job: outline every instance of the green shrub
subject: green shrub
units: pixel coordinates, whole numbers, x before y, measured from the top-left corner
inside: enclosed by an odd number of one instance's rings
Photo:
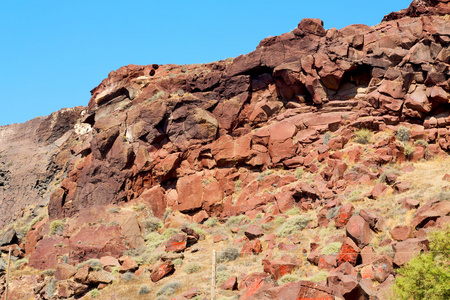
[[[133,206],[132,209],[137,212],[144,210],[146,207],[146,205],[144,204],[140,204],[136,206]]]
[[[363,128],[361,129],[360,129],[355,132],[355,136],[354,140],[356,143],[363,144],[368,144],[370,141],[372,137],[372,133],[370,130]]]
[[[336,255],[338,254],[340,249],[342,245],[342,243],[340,242],[334,242],[326,245],[321,251],[323,255]]]
[[[147,233],[154,232],[163,227],[163,224],[161,220],[157,218],[153,217],[152,217],[143,221],[141,225]]]
[[[393,288],[396,298],[401,300],[418,299],[428,299],[439,300],[450,299],[450,274],[449,270],[450,252],[450,226],[448,225],[442,230],[436,231],[430,234],[430,251],[414,258],[405,265],[397,270],[398,275]]]
[[[297,167],[299,168],[296,168],[295,172],[295,176],[299,181],[302,178],[305,172],[303,168]]]
[[[422,139],[418,140],[417,139],[414,143],[414,145],[420,145],[426,148],[428,147],[428,142]]]
[[[330,220],[334,218],[338,213],[341,206],[336,206],[338,207],[333,207],[328,210],[326,216],[328,220]]]
[[[332,138],[331,134],[330,132],[326,132],[323,137],[323,144],[326,145],[327,145]]]
[[[240,215],[238,216],[232,216],[229,218],[228,219],[225,224],[227,227],[231,228],[239,226],[244,220],[248,220],[249,219],[248,216],[244,215]]]
[[[271,170],[266,170],[259,174],[258,178],[257,176],[257,181],[259,182],[263,180],[265,176],[272,174],[275,171]]]
[[[328,276],[328,272],[324,271],[320,271],[318,272],[312,276],[308,278],[308,280],[314,282],[318,282],[326,280]]]
[[[42,270],[42,274],[45,276],[54,276],[55,272],[55,269],[47,269],[43,271]]]
[[[413,155],[415,151],[415,147],[414,146],[410,144],[406,144],[404,147],[404,155],[408,158],[409,158]]]
[[[286,215],[297,215],[301,214],[301,211],[299,207],[296,207],[292,208],[285,212]]]
[[[180,282],[179,282],[176,281],[165,284],[161,289],[159,289],[156,295],[159,296],[171,296],[175,294],[182,289],[182,286]]]
[[[54,278],[52,278],[47,285],[46,289],[46,293],[49,299],[53,296],[56,290],[56,286],[57,280]]]
[[[281,217],[276,217],[274,221],[274,224],[277,226],[279,226],[285,223],[286,222],[286,218],[284,217],[279,216]]]
[[[347,199],[349,202],[353,202],[362,200],[363,198],[362,192],[359,190],[355,190],[351,192]]]
[[[301,279],[298,276],[290,274],[287,274],[283,276],[278,280],[278,284],[281,285],[288,283],[293,282],[299,281]]]
[[[183,260],[180,258],[178,258],[172,261],[174,265],[175,266],[179,266],[183,265]]]
[[[103,269],[103,266],[99,259],[90,259],[77,265],[77,269],[79,269],[83,267],[85,265],[90,265],[91,267],[94,271],[98,271]]]
[[[396,138],[398,140],[404,143],[408,142],[410,138],[410,130],[407,128],[403,126],[400,126],[397,131]]]
[[[208,219],[208,220],[204,222],[204,225],[211,228],[212,227],[214,227],[218,225],[219,223],[217,218],[215,217],[211,218]]]
[[[51,222],[50,227],[50,235],[58,234],[62,234],[62,233],[64,229],[65,221],[63,220],[55,220]]]
[[[277,231],[277,235],[280,237],[285,237],[295,232],[303,230],[309,223],[311,221],[311,217],[308,215],[302,215],[300,216],[292,217],[282,224],[280,227]]]
[[[191,263],[187,265],[184,269],[184,271],[188,274],[196,273],[197,272],[201,270],[201,266],[197,263],[193,262],[195,263]]]
[[[151,291],[151,289],[149,285],[145,284],[141,285],[138,291],[138,295],[145,295],[150,293]]]
[[[128,272],[124,273],[121,277],[123,282],[127,282],[132,281],[136,279],[136,275],[135,277],[134,273],[130,272]]]
[[[224,282],[230,279],[231,275],[226,271],[221,271],[216,273],[216,283],[217,285],[221,285]]]
[[[89,295],[91,298],[95,298],[99,296],[100,294],[100,293],[98,289],[94,289],[90,291]]]
[[[216,259],[217,263],[223,263],[236,260],[240,255],[239,251],[237,248],[231,247],[229,247],[225,249],[218,254]]]

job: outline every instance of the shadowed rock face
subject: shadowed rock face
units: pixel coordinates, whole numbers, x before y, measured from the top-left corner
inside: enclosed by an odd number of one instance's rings
[[[423,15],[445,15],[450,13],[450,5],[448,0],[414,0],[408,8],[401,10],[397,12],[393,12],[387,15],[383,19],[383,21],[388,21],[398,19],[409,16],[410,17],[417,17]]]
[[[62,170],[69,156],[60,147],[69,137],[69,135],[81,113],[82,107],[60,110],[47,117],[37,118],[22,124],[14,124],[0,127],[0,212],[0,228],[15,218],[20,211],[30,205],[45,205],[48,200],[47,189],[57,173]]]

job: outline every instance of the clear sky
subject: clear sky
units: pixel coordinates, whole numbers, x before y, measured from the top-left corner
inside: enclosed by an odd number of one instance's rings
[[[381,0],[375,1],[327,0],[303,1],[229,0],[225,1],[213,0],[203,1],[143,0],[139,1],[93,0],[58,1],[50,0],[0,0],[0,125],[23,122],[38,116],[44,116],[65,107],[86,106],[90,97],[90,92],[111,71],[128,64],[160,64],[173,63],[180,64],[203,63],[234,57],[253,51],[261,39],[291,31],[304,17],[322,18],[326,29],[333,27],[339,28],[358,23],[373,25],[378,24],[387,13],[407,7],[412,0]]]

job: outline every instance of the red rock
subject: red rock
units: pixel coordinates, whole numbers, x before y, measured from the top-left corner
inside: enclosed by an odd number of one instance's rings
[[[119,271],[120,273],[133,272],[138,269],[139,266],[137,262],[132,258],[128,256],[123,256],[119,258],[119,261],[121,264]]]
[[[335,255],[324,255],[320,257],[318,264],[318,268],[320,269],[331,270],[337,267],[337,256]]]
[[[392,248],[393,248],[395,254],[394,259],[394,264],[399,267],[403,265],[419,254],[420,252],[428,250],[428,240],[424,239],[415,238],[411,239],[408,239],[404,241],[393,244]]]
[[[285,284],[281,286],[274,287],[268,284],[260,286],[258,290],[251,294],[251,296],[244,294],[240,299],[250,300],[263,299],[309,299],[317,299],[330,300],[334,299],[334,295],[333,291],[329,288],[317,283],[306,281],[299,281]]]
[[[403,241],[409,238],[412,238],[413,236],[413,232],[411,227],[409,226],[395,226],[390,232],[391,235],[393,239],[399,241]]]
[[[236,276],[232,276],[231,278],[223,283],[222,284],[220,288],[223,290],[233,290],[233,291],[238,289],[238,283],[237,278]]]
[[[213,241],[214,243],[218,243],[219,242],[228,240],[228,236],[224,234],[216,234],[215,236],[214,234]]]
[[[87,264],[85,265],[84,265],[79,269],[77,271],[73,279],[78,282],[83,283],[87,283],[87,280],[91,266]]]
[[[371,229],[377,232],[379,232],[383,231],[385,226],[386,220],[382,217],[376,214],[375,212],[368,209],[362,209],[359,214],[369,225]]]
[[[58,296],[58,297],[63,298],[69,298],[73,296],[78,296],[84,294],[89,290],[89,286],[71,281],[69,280],[61,280],[56,283],[56,288]]]
[[[415,209],[419,207],[420,206],[420,202],[418,200],[410,199],[406,199],[402,204],[402,208],[409,209],[407,210],[414,209]]]
[[[385,195],[386,192],[388,188],[384,183],[378,183],[373,189],[371,193],[371,195],[374,199],[378,199]]]
[[[65,263],[61,263],[57,265],[55,271],[55,278],[58,280],[64,280],[69,279],[77,273],[77,268],[71,265]]]
[[[276,280],[280,279],[283,276],[287,274],[292,273],[293,270],[297,268],[296,264],[286,262],[281,260],[269,260],[263,259],[262,263],[264,267],[264,272],[271,274],[272,277]]]
[[[181,234],[181,233],[173,236],[168,240],[165,247],[165,251],[167,252],[171,251],[176,252],[181,252],[185,250],[187,246],[187,235],[185,234]]]
[[[88,276],[87,281],[89,284],[94,285],[102,283],[107,284],[111,283],[115,278],[112,274],[104,270],[99,270],[101,271],[96,271],[90,272]]]
[[[153,282],[156,282],[165,277],[168,276],[173,273],[175,269],[173,264],[172,261],[168,260],[169,261],[162,262],[157,265],[154,269],[155,270],[151,273],[150,277]]]
[[[372,262],[373,269],[374,275],[374,279],[381,283],[385,281],[391,274],[394,274],[394,270],[393,266],[392,259],[389,255],[383,255],[377,259]]]
[[[280,242],[278,245],[278,249],[282,250],[283,251],[290,251],[294,250],[298,248],[298,246],[290,244],[285,244],[287,243]]]
[[[300,23],[298,24],[298,28],[302,34],[312,34],[320,36],[325,36],[326,32],[323,27],[323,21],[319,19],[318,19],[304,18],[306,19],[302,19]]]
[[[262,248],[261,241],[258,239],[256,239],[245,243],[243,247],[242,248],[240,253],[242,257],[245,256],[251,255],[258,254],[262,252]]]
[[[338,255],[338,265],[340,265],[346,262],[350,263],[351,265],[355,266],[358,260],[359,256],[360,250],[353,240],[349,238],[346,238],[346,239],[342,245]]]
[[[249,240],[252,240],[260,237],[264,235],[261,227],[257,226],[258,225],[251,224],[246,230],[244,233]]]
[[[433,200],[420,207],[417,211],[414,218],[411,222],[411,226],[416,229],[422,227],[430,221],[432,220],[436,220],[440,217],[447,216],[450,212],[450,201],[447,200],[443,201]]]
[[[367,245],[371,242],[373,235],[369,225],[361,216],[357,215],[353,215],[348,222],[346,226],[346,232],[348,237],[352,238],[359,247],[363,247]]]
[[[353,214],[354,208],[350,203],[349,203],[340,207],[337,215],[335,219],[335,224],[336,228],[343,228],[347,223]]]
[[[258,286],[261,287],[264,279],[268,278],[270,275],[264,272],[260,272],[262,273],[254,273],[250,274],[241,280],[240,284],[239,285],[239,290],[243,290],[247,289],[253,285],[255,283],[257,283]],[[255,291],[257,290],[256,288]]]
[[[151,207],[153,213],[155,217],[162,218],[164,215],[167,205],[166,197],[165,196],[165,192],[163,188],[159,186],[156,186],[144,191],[140,196],[138,199],[139,203],[141,201]]]
[[[107,266],[116,267],[120,267],[120,265],[119,260],[111,256],[104,256],[99,259],[102,265],[106,267]]]
[[[360,253],[362,259],[362,263],[364,264],[368,264],[372,262],[376,257],[376,255],[374,252],[372,247],[371,246],[367,246],[363,248]]]

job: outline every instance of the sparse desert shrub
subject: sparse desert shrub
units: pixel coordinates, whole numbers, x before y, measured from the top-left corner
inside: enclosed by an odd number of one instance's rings
[[[293,282],[299,281],[301,279],[298,276],[290,274],[287,274],[283,276],[278,280],[278,284],[281,285],[288,283]]]
[[[369,130],[365,128],[361,128],[355,132],[355,136],[354,140],[356,143],[363,144],[368,144],[370,141],[372,137],[372,132]]]
[[[161,220],[157,218],[153,217],[147,219],[142,222],[142,226],[145,230],[148,233],[156,231],[164,226]]]
[[[225,249],[218,254],[216,260],[219,263],[225,263],[227,262],[236,260],[240,255],[239,251],[237,248],[231,247],[229,247]]]
[[[100,293],[98,289],[94,289],[90,291],[89,296],[92,298],[96,298],[101,295],[100,294]]]
[[[201,270],[201,268],[200,264],[193,262],[195,263],[191,263],[187,265],[184,269],[184,271],[188,274],[196,273],[197,272]]]
[[[46,269],[48,270],[45,270],[41,273],[45,276],[54,276],[55,272],[55,269]]]
[[[340,242],[334,242],[326,245],[321,251],[323,255],[334,255],[338,254],[340,249],[342,245],[342,243]]]
[[[302,215],[300,216],[296,216],[289,219],[281,225],[277,231],[277,235],[281,237],[285,237],[297,231],[301,231],[302,230],[308,225],[312,218],[308,215]]]
[[[273,170],[268,170],[264,171],[258,175],[257,180],[259,182],[263,180],[265,176],[269,175],[273,173]]]
[[[39,215],[34,218],[33,219],[29,225],[27,231],[27,232],[38,222],[42,220],[45,216],[46,215],[42,214],[40,215]]]
[[[54,278],[52,278],[47,285],[46,289],[46,293],[49,299],[53,296],[56,290],[56,286],[57,280]]]
[[[225,265],[218,265],[216,270],[218,271],[216,272],[219,272],[227,270],[227,266]]]
[[[121,277],[123,282],[128,282],[133,280],[137,278],[136,277],[133,273],[129,272],[124,273]]]
[[[245,215],[240,215],[238,216],[233,216],[229,217],[225,224],[226,226],[230,228],[239,226],[242,222],[242,221],[250,219]]]
[[[118,213],[120,212],[120,208],[114,207],[111,208],[107,211],[110,213],[115,213],[113,214]]]
[[[136,206],[133,206],[132,209],[137,212],[144,210],[146,207],[146,205],[144,204],[140,204]]]
[[[29,259],[29,257],[25,257],[27,258],[19,259],[16,261],[14,263],[15,268],[18,269],[23,265],[27,263],[28,263]]]
[[[326,132],[323,137],[323,144],[326,145],[328,144],[332,137],[331,138],[331,134],[330,132]]]
[[[178,258],[172,261],[175,266],[179,266],[183,265],[183,260],[180,258]]]
[[[62,234],[62,233],[64,229],[65,221],[63,220],[55,220],[51,222],[50,227],[50,235],[58,234]]]
[[[318,282],[326,280],[328,276],[328,272],[324,271],[320,271],[318,272],[312,276],[308,278],[308,280],[314,282]]]
[[[404,147],[404,151],[403,151],[405,156],[408,158],[409,158],[413,155],[415,151],[415,147],[414,146],[410,144],[406,144]]]
[[[279,226],[286,222],[286,218],[284,217],[277,217],[276,219],[275,217],[274,224],[277,226]]]
[[[299,207],[296,207],[292,208],[285,212],[286,215],[297,215],[301,214],[301,211]]]
[[[397,131],[396,138],[399,141],[405,143],[409,141],[410,137],[410,130],[407,128],[403,126],[400,126]]]
[[[145,295],[150,293],[151,291],[151,289],[149,285],[145,284],[141,285],[138,291],[138,295]]]
[[[77,269],[79,269],[85,265],[90,265],[91,267],[94,271],[98,271],[103,269],[103,266],[99,259],[90,259],[77,265]]]
[[[171,296],[175,294],[182,289],[182,285],[180,282],[176,281],[165,284],[161,289],[159,289],[156,295],[159,296]]]
[[[417,139],[414,143],[414,145],[420,145],[426,148],[428,147],[428,142],[422,139],[418,140]]]
[[[172,210],[169,206],[168,209],[167,207],[163,216],[163,220],[164,222],[171,213],[172,213]]]
[[[147,246],[146,252],[152,252],[165,241],[169,239],[178,232],[178,231],[173,228],[167,228],[161,235],[157,232],[151,232],[145,236],[145,238]]]
[[[216,283],[217,285],[221,285],[224,282],[230,279],[231,275],[226,271],[221,271],[216,273]]]
[[[362,200],[363,198],[362,192],[359,190],[355,190],[351,192],[347,199],[349,202],[353,202]]]
[[[427,253],[422,253],[408,262],[407,264],[397,270],[398,274],[393,290],[397,299],[405,300],[414,299],[432,299],[439,300],[450,299],[450,275],[449,271],[450,251],[450,227],[448,224],[444,229],[435,231],[429,235],[430,239],[430,251]]]
[[[236,192],[240,192],[241,191],[241,187],[242,181],[238,179],[238,180],[235,181],[235,188]]]
[[[297,167],[299,168],[296,168],[295,172],[295,176],[299,181],[302,178],[305,172],[303,168]]]
[[[333,207],[328,210],[326,216],[328,220],[330,220],[334,218],[338,213],[340,208],[340,206],[336,207]]]
[[[217,226],[219,222],[218,223],[218,219],[215,217],[211,218],[208,219],[208,220],[204,222],[204,225],[211,228],[212,227],[213,227]]]

